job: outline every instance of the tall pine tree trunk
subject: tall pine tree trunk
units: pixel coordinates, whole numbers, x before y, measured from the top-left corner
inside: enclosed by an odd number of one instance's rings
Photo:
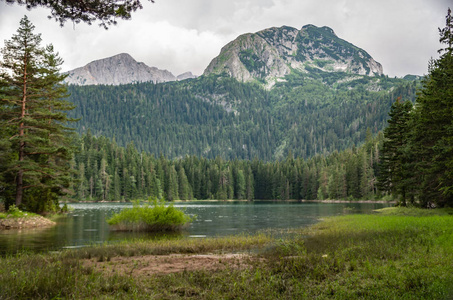
[[[24,135],[24,122],[23,122],[25,115],[26,108],[27,92],[27,59],[25,56],[24,61],[24,67],[23,78],[22,85],[23,83],[21,110],[21,119],[22,121],[19,126],[19,141],[20,139],[19,146],[19,164],[21,164],[24,159],[25,149],[25,143],[23,139]],[[16,206],[21,205],[23,197],[23,169],[20,167],[17,174],[16,183],[16,202],[15,200]]]

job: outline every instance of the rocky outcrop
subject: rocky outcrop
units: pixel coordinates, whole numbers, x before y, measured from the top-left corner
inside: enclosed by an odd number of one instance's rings
[[[271,28],[255,33],[250,33],[242,35],[222,48],[220,54],[214,58],[205,70],[203,75],[216,74],[225,74],[244,82],[256,80],[263,82],[275,81],[295,71],[302,72],[312,72],[317,70],[325,72],[343,72],[353,74],[373,76],[383,74],[382,66],[377,62],[365,51],[338,37],[330,27],[317,27],[313,25],[306,25],[300,30],[286,26],[278,28]]]
[[[190,72],[186,72],[177,76],[177,80],[179,81],[187,79],[191,79],[196,78],[198,77]]]
[[[68,76],[65,81],[67,84],[84,85],[97,85],[101,84],[110,85],[116,85],[133,83],[138,82],[146,82],[151,81],[156,83],[159,82],[175,81],[176,77],[170,72],[166,70],[161,70],[155,67],[150,67],[141,62],[138,62],[128,54],[122,53],[111,57],[94,61],[82,67],[67,72]]]

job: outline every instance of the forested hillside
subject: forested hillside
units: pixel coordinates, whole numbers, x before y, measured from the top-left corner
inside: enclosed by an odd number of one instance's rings
[[[300,199],[371,199],[380,196],[375,184],[378,173],[379,146],[383,138],[382,133],[373,139],[369,129],[365,144],[358,148],[354,147],[342,152],[335,151],[327,156],[318,155],[309,159],[295,158],[290,154],[282,161],[266,162],[258,160],[225,160],[219,157],[211,159],[188,156],[181,159],[170,160],[162,156],[158,157],[137,151],[133,144],[129,144],[126,148],[120,147],[114,142],[104,137],[96,138],[89,132],[79,140],[79,151],[76,155],[74,165],[76,177],[73,181],[74,199],[96,201],[127,201],[149,197],[164,198],[168,200],[185,199],[249,199],[266,199],[277,200]]]
[[[349,148],[364,141],[367,127],[375,134],[386,126],[389,109],[397,97],[414,102],[417,81],[393,79],[384,76],[372,77],[342,73],[328,73],[313,69],[311,73],[294,73],[287,76],[270,91],[257,84],[241,83],[232,78],[217,75],[203,76],[196,79],[162,84],[144,83],[116,86],[69,86],[70,99],[76,106],[70,117],[82,118],[76,125],[80,134],[90,128],[95,136],[103,135],[114,139],[121,147],[133,141],[138,150],[173,158],[194,155],[209,158],[221,157],[225,159],[259,159],[267,161],[285,158],[290,151],[296,157],[306,158]]]

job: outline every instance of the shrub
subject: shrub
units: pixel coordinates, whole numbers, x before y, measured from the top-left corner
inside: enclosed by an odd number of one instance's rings
[[[125,231],[177,231],[182,229],[193,220],[193,217],[187,215],[182,211],[176,208],[172,204],[166,207],[164,201],[151,200],[142,207],[139,202],[134,202],[133,207],[124,209],[119,213],[112,216],[107,222],[110,225],[116,230]]]

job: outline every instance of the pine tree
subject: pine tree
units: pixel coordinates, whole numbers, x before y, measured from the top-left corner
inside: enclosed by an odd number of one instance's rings
[[[412,150],[415,154],[416,161],[415,166],[418,174],[424,174],[420,178],[421,188],[419,192],[421,204],[425,205],[429,202],[437,202],[438,206],[453,205],[453,98],[453,19],[450,8],[448,9],[445,28],[439,29],[440,35],[440,42],[447,46],[439,50],[440,58],[430,62],[429,73],[423,83],[423,87],[417,99],[414,121],[414,131],[412,143]]]
[[[178,200],[179,198],[178,190],[179,190],[177,173],[174,165],[169,166],[168,184],[168,188],[166,192],[166,199],[169,201]]]
[[[249,167],[246,176],[246,199],[249,200],[249,201],[254,199],[255,195],[255,187],[254,176],[251,167]]]
[[[389,192],[396,196],[401,195],[401,204],[406,206],[406,193],[409,187],[406,185],[407,169],[408,158],[406,154],[406,149],[409,138],[410,130],[409,125],[410,113],[412,109],[412,104],[408,101],[402,101],[399,97],[392,106],[389,115],[388,126],[384,131],[384,140],[380,154],[380,175],[378,179],[379,188],[383,191]]]
[[[237,171],[236,180],[236,186],[237,186],[235,190],[236,192],[236,199],[241,200],[245,198],[246,196],[246,181],[243,170],[239,170]]]
[[[15,202],[16,206],[24,205],[29,211],[44,211],[53,210],[58,203],[58,198],[66,193],[71,178],[70,173],[70,161],[72,156],[71,131],[66,125],[70,120],[64,112],[74,108],[70,103],[61,99],[67,96],[66,89],[62,82],[66,76],[59,74],[62,61],[54,51],[51,45],[44,48],[40,46],[41,40],[40,34],[33,34],[34,27],[26,16],[20,22],[19,28],[11,40],[5,41],[5,46],[1,51],[3,58],[1,62],[0,84],[1,106],[1,130],[8,133],[3,137],[10,140],[10,151],[3,152],[2,156],[8,155],[13,152],[17,158],[9,161],[3,171],[5,177],[15,176],[15,182],[8,182],[8,187],[15,186]],[[7,205],[12,204],[8,199]]]
[[[78,175],[78,183],[76,191],[76,195],[79,200],[84,200],[86,197],[87,184],[85,174],[85,166],[83,162],[81,162],[80,164],[79,162]]]
[[[185,200],[191,200],[193,196],[192,195],[192,191],[187,178],[184,168],[182,166],[179,168],[178,175],[178,184],[179,192],[178,190],[179,197],[180,199]]]

